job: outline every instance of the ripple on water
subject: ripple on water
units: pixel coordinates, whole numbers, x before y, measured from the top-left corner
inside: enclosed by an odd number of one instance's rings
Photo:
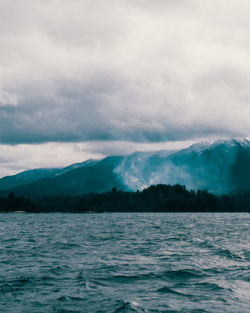
[[[0,214],[0,227],[0,313],[15,313],[19,312],[32,313],[84,312],[88,313],[143,312],[151,313],[170,312],[192,313],[197,312],[234,312],[248,313],[250,305],[250,214],[81,214],[58,214]]]

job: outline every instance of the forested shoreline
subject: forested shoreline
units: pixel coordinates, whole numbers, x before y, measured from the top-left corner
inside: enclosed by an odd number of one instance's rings
[[[0,212],[14,212],[18,211],[29,212],[72,212],[81,213],[94,212],[98,213],[107,212],[250,212],[250,192],[242,192],[226,195],[215,195],[210,193],[205,190],[189,190],[184,186],[178,184],[176,185],[153,185],[146,189],[134,192],[121,191],[114,188],[111,191],[103,193],[91,193],[80,196],[61,196],[38,199],[33,200],[22,197],[16,197],[12,192],[5,198],[0,198]]]

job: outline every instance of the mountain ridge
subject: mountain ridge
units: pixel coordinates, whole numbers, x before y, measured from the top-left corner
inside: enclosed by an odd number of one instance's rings
[[[138,151],[126,156],[111,156],[98,160],[91,159],[80,163],[72,164],[64,168],[40,169],[36,169],[22,172],[12,176],[7,176],[0,179],[0,194],[6,194],[10,192],[30,197],[41,197],[63,195],[78,195],[90,192],[105,192],[115,187],[122,190],[141,190],[153,184],[179,184],[186,185],[188,189],[206,189],[211,192],[218,193],[226,193],[233,192],[237,190],[250,190],[250,142],[246,139],[233,139],[231,140],[218,140],[212,143],[206,142],[202,142],[194,144],[184,149],[176,150],[166,150],[143,152]]]

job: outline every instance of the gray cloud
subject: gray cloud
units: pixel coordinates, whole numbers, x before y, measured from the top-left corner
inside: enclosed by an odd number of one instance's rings
[[[139,142],[159,142],[194,139],[209,136],[248,136],[250,132],[249,115],[250,52],[249,31],[250,22],[248,16],[250,5],[246,0],[233,1],[219,0],[215,4],[210,1],[189,0],[165,1],[132,0],[76,1],[57,0],[45,1],[40,0],[34,1],[23,0],[13,3],[4,0],[0,0],[0,47],[1,51],[0,70],[0,143],[7,144],[59,142],[116,141]]]

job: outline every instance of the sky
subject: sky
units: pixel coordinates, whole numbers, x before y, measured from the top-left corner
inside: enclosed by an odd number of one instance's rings
[[[155,150],[184,147],[199,140],[217,138],[250,137],[250,57],[250,2],[246,0],[150,0],[14,0],[0,0],[0,176],[17,173],[22,170],[40,167],[56,167],[113,154],[126,154],[138,150]]]

